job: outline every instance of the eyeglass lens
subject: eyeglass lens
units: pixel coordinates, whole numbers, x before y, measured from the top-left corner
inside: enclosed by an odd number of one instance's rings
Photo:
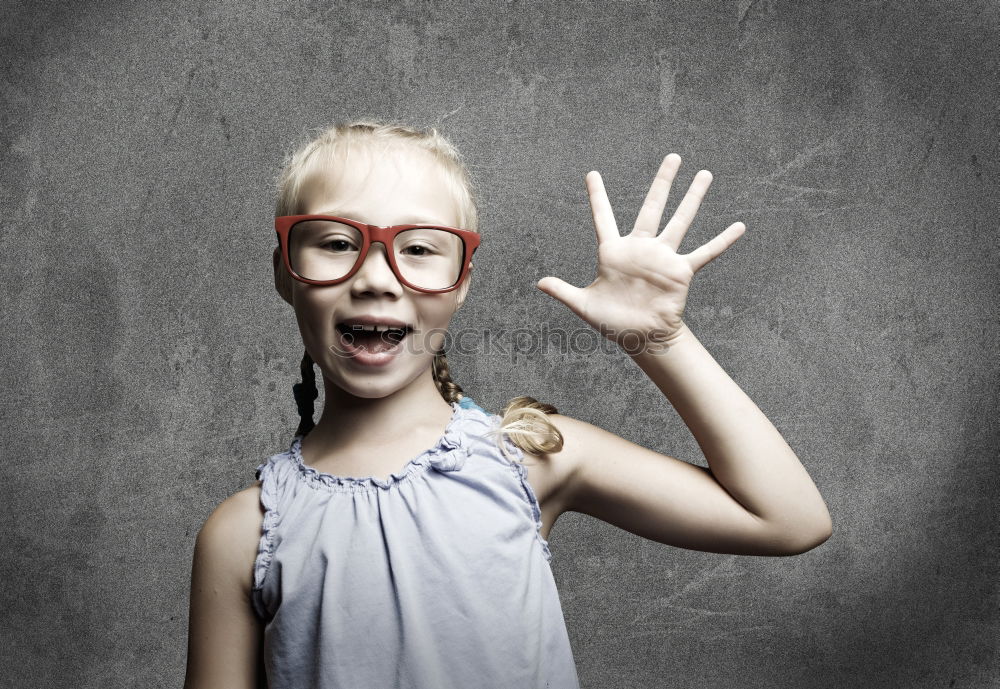
[[[363,234],[353,226],[328,220],[310,220],[296,223],[289,232],[288,248],[291,267],[299,275],[307,279],[321,281],[339,279],[348,274],[358,262],[363,244]],[[392,248],[396,264],[403,279],[418,287],[426,289],[444,289],[454,286],[461,272],[464,259],[464,244],[460,236],[454,233],[434,228],[417,228],[397,233]]]

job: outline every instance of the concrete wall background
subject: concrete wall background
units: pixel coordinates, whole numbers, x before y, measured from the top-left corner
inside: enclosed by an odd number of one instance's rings
[[[680,2],[457,3],[6,3],[2,10],[2,150],[3,452],[0,658],[10,687],[178,687],[184,679],[190,563],[195,533],[217,503],[252,482],[255,464],[284,447],[297,423],[291,392],[302,350],[293,314],[271,288],[273,181],[285,152],[310,128],[365,115],[440,126],[465,155],[480,189],[484,251],[471,297],[453,325],[481,329],[579,325],[571,313],[532,286],[549,273],[581,286],[593,278],[594,242],[582,175],[600,169],[621,225],[630,227],[662,155],[675,150],[685,159],[669,210],[700,168],[716,177],[682,251],[689,251],[739,219],[749,232],[695,279],[685,321],[783,433],[819,485],[834,516],[835,535],[815,551],[793,558],[742,557],[671,549],[576,513],[565,514],[551,534],[554,567],[584,687],[985,687],[999,684],[998,627],[997,449],[998,5],[992,2]],[[507,352],[450,357],[457,381],[488,409],[522,392],[661,452],[703,464],[692,435],[650,381],[619,352],[574,361],[555,354]]]

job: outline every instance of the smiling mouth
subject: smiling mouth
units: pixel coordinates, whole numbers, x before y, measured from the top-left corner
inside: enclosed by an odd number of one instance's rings
[[[411,326],[393,327],[382,325],[368,325],[339,323],[335,328],[341,333],[345,342],[365,349],[371,352],[388,347],[393,347],[399,344],[413,329]]]

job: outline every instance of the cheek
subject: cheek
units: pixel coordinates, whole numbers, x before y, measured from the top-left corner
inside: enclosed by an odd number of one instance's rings
[[[441,329],[437,329],[427,338],[428,342],[428,346],[431,353],[435,354],[443,349],[446,337],[445,332]]]
[[[334,330],[333,325],[333,317],[334,305],[337,295],[330,289],[297,289],[293,294],[293,303],[297,321],[303,337],[306,343],[316,346],[327,346]]]
[[[425,334],[424,340],[428,348],[433,354],[442,349],[446,341],[449,323],[456,310],[456,303],[454,297],[449,295],[445,297],[438,297],[434,300],[427,300],[421,304],[420,314]]]

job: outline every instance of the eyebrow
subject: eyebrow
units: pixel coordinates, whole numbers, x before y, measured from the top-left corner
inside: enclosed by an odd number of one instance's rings
[[[348,218],[354,220],[358,220],[361,214],[352,209],[340,209],[335,208],[318,211],[316,214],[321,215],[329,215]],[[450,223],[444,222],[439,219],[435,219],[429,216],[422,216],[422,219],[416,220],[406,223],[394,223],[397,224],[421,224],[438,225],[450,227],[453,226]]]

